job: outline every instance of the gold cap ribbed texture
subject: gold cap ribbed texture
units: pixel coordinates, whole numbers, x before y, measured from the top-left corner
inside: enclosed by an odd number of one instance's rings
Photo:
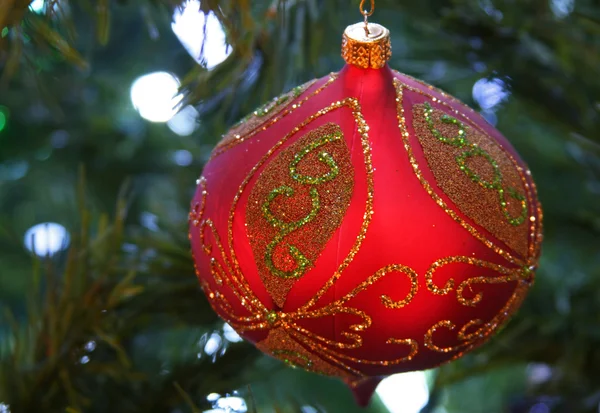
[[[364,69],[369,68],[378,69],[384,67],[391,57],[391,48],[390,33],[388,29],[378,24],[372,23],[368,23],[368,34],[365,32],[365,23],[358,23],[347,27],[343,35],[342,50],[342,56],[347,63]]]

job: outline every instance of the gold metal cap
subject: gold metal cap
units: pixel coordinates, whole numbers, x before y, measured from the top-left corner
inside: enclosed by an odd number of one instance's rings
[[[384,67],[391,57],[391,48],[390,33],[388,29],[378,24],[372,23],[368,23],[368,35],[366,31],[364,23],[358,23],[347,27],[343,35],[342,50],[342,56],[347,63],[362,68],[371,68],[378,69]]]

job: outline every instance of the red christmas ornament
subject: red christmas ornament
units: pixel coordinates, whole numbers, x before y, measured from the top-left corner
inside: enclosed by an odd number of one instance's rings
[[[542,215],[531,173],[507,140],[478,114],[454,98],[422,82],[390,69],[386,63],[390,56],[389,32],[380,25],[350,26],[344,36],[343,55],[348,64],[339,72],[310,82],[269,103],[233,128],[216,147],[199,181],[190,216],[190,237],[199,280],[215,311],[241,335],[269,355],[310,371],[343,378],[353,389],[359,403],[366,404],[380,379],[394,373],[431,368],[461,356],[488,340],[518,308],[532,282],[540,251]]]

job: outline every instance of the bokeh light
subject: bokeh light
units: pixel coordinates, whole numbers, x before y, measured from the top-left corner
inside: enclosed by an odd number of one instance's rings
[[[479,80],[474,84],[472,92],[473,97],[478,103],[483,110],[490,110],[494,108],[502,102],[508,97],[509,93],[504,82],[500,78],[486,79],[484,78]]]
[[[167,122],[169,129],[175,133],[180,136],[189,136],[197,129],[198,125],[198,120],[199,114],[197,110],[192,106],[188,105],[182,109]]]
[[[31,10],[36,13],[40,13],[44,12],[45,6],[45,1],[43,0],[33,0],[30,4],[29,6],[30,10]]]
[[[425,372],[410,372],[408,373],[398,374],[390,376],[383,380],[377,388],[377,394],[385,406],[389,409],[390,413],[419,413],[429,400],[429,393]]]
[[[200,0],[190,0],[182,6],[176,9],[173,16],[172,30],[186,49],[194,59],[200,63],[205,65],[207,69],[211,69],[225,60],[231,52],[231,47],[227,46],[225,33],[220,22],[213,12],[206,14],[200,10]]]
[[[230,396],[232,397],[225,397],[218,399],[215,403],[214,408],[221,409],[226,412],[235,413],[244,413],[248,411],[246,403],[244,399],[240,397]]]
[[[39,256],[51,256],[64,249],[69,245],[70,237],[65,227],[57,223],[48,222],[35,225],[28,230],[24,237],[24,244],[27,249]]]
[[[212,393],[207,396],[207,401],[212,402],[212,410],[206,410],[202,413],[246,413],[248,409],[246,402],[242,397],[236,396],[237,392],[233,392],[234,396],[227,395],[222,397],[219,393]]]
[[[550,8],[557,18],[564,18],[570,15],[574,11],[575,5],[575,0],[550,0]]]
[[[165,72],[155,72],[137,78],[132,85],[130,94],[132,103],[134,107],[143,118],[152,122],[164,123],[170,120],[177,112],[177,106],[182,99],[182,95],[178,93],[180,83],[178,78],[172,74]]]
[[[552,368],[548,365],[543,363],[530,363],[527,367],[527,378],[529,383],[533,385],[539,385],[548,381],[552,378],[553,372]]]
[[[241,337],[229,324],[225,323],[223,327],[223,334],[226,340],[233,343],[244,341]]]
[[[14,181],[18,180],[22,178],[26,175],[29,170],[29,162],[22,160],[16,161],[11,161],[0,163],[0,182],[7,181]]]
[[[529,413],[550,413],[550,409],[548,405],[544,403],[536,403],[530,408]]]
[[[222,341],[221,336],[217,333],[212,333],[210,337],[207,341],[204,347],[204,352],[208,355],[213,355],[217,352],[221,345]]]
[[[173,153],[173,161],[179,166],[188,166],[192,164],[193,160],[193,156],[191,152],[186,150],[178,150]]]
[[[70,12],[68,1],[60,0],[54,0],[52,3],[47,0],[33,0],[29,5],[29,9],[33,12],[39,14],[47,13],[51,18],[55,19],[69,12]],[[52,9],[50,13],[48,13],[50,5]]]

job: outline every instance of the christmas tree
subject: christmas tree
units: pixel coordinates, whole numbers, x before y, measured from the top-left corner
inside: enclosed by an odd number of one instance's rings
[[[361,19],[356,2],[306,0],[261,2],[238,0],[123,0],[3,0],[0,6],[0,299],[0,412],[448,412],[597,412],[600,407],[600,150],[600,83],[594,75],[600,65],[600,4],[593,0],[452,1],[396,2],[380,0],[371,19],[391,29],[393,51],[390,66],[438,87],[471,105],[508,138],[532,170],[544,210],[544,244],[535,283],[517,315],[490,342],[457,361],[429,371],[393,376],[383,382],[368,407],[359,409],[342,381],[297,370],[262,354],[216,316],[197,283],[188,238],[189,206],[198,178],[215,145],[230,127],[263,103],[314,78],[341,69],[340,38],[346,26]]]

